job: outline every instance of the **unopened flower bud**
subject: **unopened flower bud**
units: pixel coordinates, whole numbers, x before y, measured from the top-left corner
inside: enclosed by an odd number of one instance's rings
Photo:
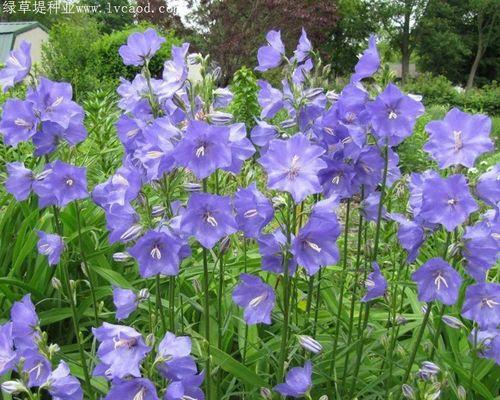
[[[77,283],[75,280],[71,280],[69,282],[70,284],[70,288],[73,292],[76,289]]]
[[[454,329],[460,329],[464,327],[464,324],[457,318],[452,316],[446,315],[445,314],[442,318],[443,322],[450,327]]]
[[[49,358],[51,359],[54,355],[60,351],[60,346],[57,344],[53,343],[48,346],[48,348]]]
[[[138,299],[140,301],[144,301],[148,299],[150,295],[149,290],[146,288],[139,290]]]
[[[466,400],[467,396],[467,395],[466,391],[464,387],[460,385],[457,389],[457,395],[459,400]]]
[[[230,113],[218,111],[213,112],[207,115],[211,122],[217,125],[224,125],[230,123],[233,119],[233,115]]]
[[[336,102],[339,98],[339,94],[333,91],[328,91],[326,94],[327,99],[332,103]]]
[[[298,338],[299,344],[306,350],[316,354],[322,351],[322,345],[317,341],[311,337],[306,335],[299,335]]]
[[[423,314],[427,313],[427,309],[428,305],[426,304],[425,304],[421,307],[421,311]]]
[[[402,392],[403,396],[407,399],[411,399],[411,400],[415,399],[415,394],[413,389],[410,385],[404,384],[402,386]]]
[[[323,94],[323,88],[309,88],[304,91],[304,97],[308,99],[308,100],[312,100],[316,98],[318,96],[322,94]]]
[[[46,177],[52,173],[52,169],[49,168],[40,173],[35,176],[35,178],[37,181],[41,181],[45,179]]]
[[[151,213],[152,217],[159,217],[163,215],[165,211],[165,207],[164,207],[160,205],[156,205],[152,207]]]
[[[88,271],[86,266],[84,262],[80,263],[80,266],[82,271],[84,275],[84,276],[88,277],[89,275],[88,276]]]
[[[406,325],[404,324],[408,323],[408,321],[404,316],[400,315],[399,314],[396,318],[396,324],[399,325]]]
[[[184,189],[188,192],[192,193],[193,192],[199,192],[203,189],[202,188],[201,184],[197,183],[189,183],[189,182],[184,184]]]
[[[62,287],[61,281],[56,277],[52,277],[51,282],[52,287],[56,290],[60,290]]]
[[[199,280],[195,278],[192,281],[193,286],[196,293],[201,293],[202,291],[202,289],[201,284]]]
[[[124,241],[128,241],[136,239],[141,235],[142,231],[142,226],[137,224],[134,224],[127,230],[121,235],[120,239]]]
[[[219,247],[220,253],[223,254],[227,253],[231,245],[230,237],[228,235],[221,240]]]
[[[16,394],[24,392],[27,394],[28,390],[24,384],[19,380],[13,380],[11,381],[7,381],[1,384],[1,389],[8,394]]]
[[[455,257],[460,251],[462,247],[462,243],[461,242],[457,242],[449,245],[448,250],[448,255],[451,257]]]
[[[153,347],[155,343],[155,338],[154,334],[151,333],[146,336],[145,342],[147,346]]]
[[[261,387],[260,392],[260,394],[263,399],[270,400],[272,399],[272,394],[271,390],[265,387]]]
[[[281,122],[280,125],[283,129],[286,129],[294,127],[296,124],[296,120],[294,119],[288,119]]]
[[[435,375],[439,373],[440,372],[440,368],[434,363],[429,361],[425,361],[422,363],[421,370],[433,375]]]
[[[328,396],[327,395],[323,395],[317,400],[329,400]]]
[[[129,253],[125,252],[118,252],[113,254],[113,260],[117,262],[123,262],[127,261],[131,259],[131,255]]]
[[[424,399],[427,400],[438,400],[436,399],[440,398],[441,392],[441,390],[437,390],[436,392],[433,392],[426,394]]]

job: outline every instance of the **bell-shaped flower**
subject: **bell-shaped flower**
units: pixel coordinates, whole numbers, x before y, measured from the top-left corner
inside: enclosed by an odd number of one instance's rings
[[[268,70],[274,68],[278,67],[281,63],[285,52],[285,48],[281,39],[281,35],[280,31],[270,30],[266,35],[266,39],[268,44],[259,48],[257,53],[258,65],[255,69],[258,71],[263,72]]]
[[[246,237],[253,238],[258,238],[260,235],[263,228],[272,220],[274,213],[272,205],[268,199],[258,190],[255,183],[253,183],[246,188],[239,188],[235,194],[234,199],[234,203],[236,214],[236,221],[238,224],[239,230],[243,231]]]
[[[279,393],[283,396],[290,396],[296,398],[302,397],[308,393],[312,386],[312,365],[310,361],[307,361],[304,365],[304,367],[296,367],[291,369],[286,376],[285,383],[278,384],[272,389]]]
[[[148,62],[160,48],[163,42],[165,42],[165,38],[159,36],[155,30],[150,28],[143,32],[137,32],[133,33],[128,37],[126,45],[122,45],[119,49],[119,53],[122,58],[125,65],[141,66]]]
[[[244,308],[244,318],[247,324],[251,325],[259,323],[271,324],[271,313],[275,303],[275,295],[272,287],[264,282],[258,277],[248,274],[241,274],[240,277],[241,282],[234,290],[232,296],[234,302],[241,307]]]
[[[500,323],[500,284],[496,283],[479,283],[468,286],[465,293],[465,298],[461,314],[465,318],[475,321],[481,329],[497,328]]]
[[[37,243],[38,253],[47,256],[49,265],[55,265],[59,263],[61,255],[64,249],[64,241],[59,235],[55,234],[49,234],[42,231],[38,231],[39,242]]]
[[[381,272],[379,265],[375,262],[372,263],[373,272],[369,274],[365,282],[366,292],[365,296],[360,300],[363,302],[367,302],[385,295],[387,288],[387,281]]]
[[[16,84],[20,82],[29,74],[32,64],[30,52],[31,48],[31,43],[23,40],[18,47],[10,52],[9,56],[5,62],[5,66],[0,72],[0,85],[2,88],[3,92],[5,92]]]

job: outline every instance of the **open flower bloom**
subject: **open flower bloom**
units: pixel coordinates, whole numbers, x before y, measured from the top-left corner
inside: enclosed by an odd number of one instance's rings
[[[131,327],[111,324],[104,322],[101,327],[92,329],[94,335],[97,340],[101,342],[97,351],[97,355],[101,363],[97,365],[94,371],[94,375],[101,375],[111,380],[117,378],[122,379],[129,376],[136,377],[141,377],[140,365],[147,354],[151,351],[150,347],[146,346],[140,333]]]
[[[49,265],[55,265],[59,263],[62,251],[64,250],[64,241],[59,235],[55,234],[49,234],[42,231],[38,231],[39,242],[37,243],[38,253],[47,256],[48,258]]]
[[[78,400],[83,399],[83,392],[79,380],[71,375],[69,368],[64,361],[60,361],[58,367],[48,376],[47,380],[43,385],[53,397],[54,400]]]
[[[22,351],[20,355],[21,355],[24,360],[22,367],[22,372],[28,375],[28,387],[38,387],[44,384],[47,380],[51,372],[51,364],[49,360],[36,349],[34,348]]]
[[[168,386],[165,395],[165,400],[204,400],[205,398],[203,391],[200,388],[204,378],[203,372],[198,375],[193,375],[187,376],[180,380],[171,382]]]
[[[261,119],[267,118],[271,119],[284,107],[283,96],[281,91],[271,86],[271,84],[264,80],[259,80],[257,84],[261,87],[258,93],[258,100],[259,104],[262,108],[260,116]]]
[[[24,164],[20,162],[13,162],[7,164],[7,169],[8,177],[5,183],[5,187],[7,191],[13,195],[16,200],[21,201],[26,200],[30,195],[35,177],[32,171],[24,166]]]
[[[256,125],[252,129],[250,133],[250,138],[254,145],[261,147],[267,147],[270,141],[277,138],[278,134],[277,130],[275,126],[271,125],[265,121],[257,121]]]
[[[290,396],[296,398],[303,397],[307,393],[308,393],[312,385],[312,365],[310,361],[307,361],[303,367],[296,367],[291,369],[286,376],[285,383],[278,384],[272,389],[284,396]]]
[[[271,313],[275,303],[275,295],[272,287],[265,283],[258,277],[247,274],[241,274],[240,277],[241,282],[234,290],[232,296],[234,302],[239,306],[244,308],[244,318],[248,325],[259,323],[271,324]]]
[[[422,193],[422,206],[419,215],[428,222],[442,224],[447,231],[451,232],[458,226],[465,222],[468,216],[478,208],[476,202],[470,193],[465,177],[459,173],[446,178],[436,177],[426,179],[423,184]]]
[[[446,115],[442,121],[432,121],[427,124],[425,129],[429,135],[429,139],[424,148],[438,164],[441,169],[456,165],[462,165],[469,168],[473,167],[476,159],[484,153],[493,149],[493,143],[489,136],[491,129],[491,119],[485,115],[473,115],[463,112],[456,108],[452,108]]]
[[[294,60],[295,60],[299,63],[301,63],[305,61],[310,57],[310,54],[312,50],[312,45],[309,39],[308,38],[306,31],[302,27],[301,35],[299,39],[299,41],[295,51],[294,52]]]
[[[380,271],[379,265],[375,262],[372,263],[373,272],[369,274],[365,282],[365,286],[367,291],[365,295],[361,300],[363,302],[367,302],[385,295],[387,288],[387,281]]]
[[[86,168],[82,167],[77,167],[57,160],[46,165],[42,178],[36,180],[33,184],[33,190],[39,197],[39,207],[45,207],[52,205],[63,207],[75,200],[87,198],[88,194],[87,189]]]
[[[500,164],[498,163],[491,168],[491,169],[480,176],[476,185],[476,192],[479,198],[488,204],[494,206],[500,201]]]
[[[500,329],[496,328],[492,328],[485,330],[479,330],[476,328],[472,330],[472,331],[468,338],[471,343],[479,350],[477,354],[480,357],[488,359],[492,359],[498,365],[500,365]]]
[[[17,49],[11,51],[9,56],[6,61],[5,66],[0,72],[0,85],[5,92],[16,84],[20,82],[29,74],[31,67],[31,55],[30,57],[31,44],[26,41],[22,41]]]
[[[260,47],[257,54],[258,63],[258,67],[254,68],[258,71],[264,72],[270,69],[278,67],[280,65],[285,52],[283,43],[281,39],[281,35],[280,31],[271,30],[266,34],[266,38],[268,45]]]
[[[182,336],[176,337],[173,333],[167,332],[159,345],[157,356],[155,361],[162,376],[170,380],[178,380],[187,378],[196,374],[197,370],[196,364],[194,360],[190,355],[191,351],[191,339],[186,336]]]
[[[16,349],[22,351],[25,349],[35,349],[39,346],[36,345],[40,338],[39,328],[39,319],[36,313],[34,305],[31,299],[31,295],[27,294],[19,301],[15,302],[11,308],[12,336]]]
[[[193,236],[206,248],[212,248],[220,239],[237,231],[237,225],[232,212],[231,199],[225,196],[220,196],[204,193],[193,193],[188,202],[186,212],[182,215],[181,224],[182,231],[188,232]]]
[[[460,274],[441,258],[434,258],[429,260],[416,271],[412,275],[412,280],[417,283],[418,291],[418,300],[428,302],[436,300],[440,301],[446,305],[451,305],[455,304],[458,298],[459,291],[462,281]]]
[[[374,75],[377,71],[380,65],[380,59],[377,48],[376,43],[376,38],[374,35],[370,35],[369,41],[368,48],[364,51],[355,67],[355,73],[351,77],[350,83],[354,83],[358,82],[363,79],[368,78]]]
[[[268,176],[268,185],[270,188],[289,192],[292,196],[295,202],[299,203],[311,194],[320,193],[322,189],[319,181],[318,172],[326,166],[325,162],[319,157],[326,151],[320,147],[312,144],[304,135],[299,133],[286,140],[280,140],[276,139],[269,143],[269,148],[263,156],[259,159],[259,163],[264,167]]]
[[[150,230],[136,242],[134,246],[129,249],[129,253],[138,261],[141,276],[145,278],[160,274],[160,275],[173,276],[177,275],[179,271],[180,257],[180,251],[183,244],[178,238],[167,231],[162,232]]]
[[[395,213],[389,213],[388,217],[399,224],[398,233],[397,232],[399,244],[408,252],[407,262],[411,263],[414,262],[425,239],[425,233],[423,227],[422,227],[414,221],[407,219],[404,215]]]
[[[163,42],[165,42],[165,38],[159,36],[155,30],[150,28],[143,32],[137,32],[133,33],[128,37],[126,45],[122,45],[119,49],[119,53],[122,58],[125,65],[140,66],[149,61],[160,48]]]
[[[135,378],[126,380],[114,379],[110,390],[104,399],[105,400],[159,400],[155,386],[149,379],[141,378]]]
[[[230,166],[232,161],[231,154],[231,148],[229,140],[230,130],[224,126],[220,126],[210,125],[202,121],[190,121],[187,128],[185,136],[177,146],[174,153],[174,157],[178,164],[191,170],[198,179],[204,179],[213,173],[216,169]]]
[[[270,202],[257,188],[255,183],[253,183],[246,188],[239,188],[235,194],[234,199],[234,204],[236,212],[236,219],[239,229],[244,233],[246,237],[254,238],[258,238],[263,228],[272,220],[274,213],[273,207]]]
[[[467,287],[465,294],[465,299],[462,310],[462,317],[475,321],[481,329],[496,328],[500,323],[500,284],[496,283],[478,283]]]
[[[17,356],[14,350],[14,344],[12,334],[12,322],[8,322],[0,326],[0,375],[3,375],[12,370],[17,362]]]
[[[128,289],[124,289],[117,287],[113,287],[113,302],[116,308],[116,319],[121,320],[125,319],[133,312],[137,309],[138,301],[138,297],[133,290]]]
[[[0,131],[3,136],[3,140],[6,145],[16,147],[19,143],[27,141],[33,137],[37,132],[39,122],[33,109],[33,104],[28,101],[16,99],[7,99],[3,106],[2,118],[0,122]]]
[[[262,235],[257,239],[262,260],[261,264],[263,270],[279,274],[285,272],[283,267],[284,263],[286,241],[287,241],[285,236],[278,228],[274,233]],[[288,254],[288,271],[289,275],[294,275],[297,265],[295,258],[290,254]]]

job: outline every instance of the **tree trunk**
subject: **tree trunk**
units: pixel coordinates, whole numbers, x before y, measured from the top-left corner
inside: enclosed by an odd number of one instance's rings
[[[485,50],[483,43],[483,17],[481,13],[478,16],[478,39],[476,55],[473,63],[470,70],[466,86],[466,90],[472,89],[476,73],[480,62]]]

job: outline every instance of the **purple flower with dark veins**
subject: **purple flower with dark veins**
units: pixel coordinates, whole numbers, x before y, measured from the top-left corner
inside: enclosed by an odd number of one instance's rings
[[[7,164],[7,169],[8,177],[5,183],[6,190],[13,195],[16,200],[21,201],[26,200],[30,195],[35,177],[32,171],[24,166],[24,164],[20,162],[13,162]]]
[[[28,101],[13,99],[7,99],[3,106],[2,119],[0,122],[0,132],[3,136],[4,143],[9,146],[16,147],[19,143],[27,141],[34,136],[37,131],[38,125],[38,121],[34,112],[32,103]]]
[[[479,198],[488,204],[494,206],[500,201],[500,164],[498,163],[488,171],[481,175],[478,180],[476,186],[476,192]]]
[[[367,109],[370,113],[371,123],[374,133],[382,144],[385,144],[387,138],[389,146],[394,146],[400,143],[407,137],[411,135],[416,119],[423,114],[424,110],[422,103],[402,93],[397,86],[393,84],[389,84],[385,90],[372,102],[367,104]]]
[[[476,322],[481,329],[496,328],[500,323],[500,284],[496,283],[478,283],[467,287],[465,294],[465,299],[461,313],[463,317]]]
[[[262,259],[261,264],[263,270],[279,274],[284,272],[284,260],[285,256],[284,249],[286,245],[286,238],[279,228],[273,233],[260,236],[257,241]],[[294,275],[297,265],[297,263],[290,253],[288,256],[288,270],[290,275]]]
[[[135,378],[126,380],[114,379],[110,390],[104,399],[105,400],[159,400],[155,386],[149,379],[141,378]]]
[[[64,250],[64,241],[59,235],[55,234],[49,234],[42,231],[37,232],[39,239],[37,246],[39,254],[47,256],[49,265],[55,265],[59,263],[62,251]]]
[[[181,229],[186,232],[190,232],[205,248],[211,248],[223,237],[236,232],[238,228],[232,212],[231,198],[225,196],[221,196],[204,193],[193,193],[188,202],[186,212],[182,215],[181,224]]]
[[[241,282],[234,290],[232,296],[234,302],[241,307],[244,308],[244,318],[247,324],[251,325],[259,323],[271,324],[271,313],[275,304],[275,295],[272,287],[264,282],[258,277],[247,274],[241,274],[240,277]]]
[[[441,258],[432,258],[424,264],[412,274],[412,280],[417,283],[418,291],[418,297],[419,301],[431,302],[437,300],[446,305],[452,305],[456,303],[462,281],[460,274]]]
[[[14,346],[12,334],[12,322],[8,322],[0,326],[0,375],[3,375],[7,373],[12,370],[17,362],[17,355],[14,350]]]
[[[115,325],[104,322],[101,327],[92,329],[94,335],[97,340],[101,342],[97,351],[97,355],[101,363],[97,365],[94,371],[94,375],[102,375],[111,380],[117,378],[122,379],[129,376],[136,377],[141,377],[140,365],[147,354],[151,351],[150,347],[146,346],[140,333],[131,327],[125,326]]]
[[[296,367],[291,369],[286,376],[285,383],[278,384],[272,389],[279,393],[283,396],[290,396],[296,398],[302,397],[308,393],[311,388],[312,384],[312,363],[308,360],[303,367]]]
[[[327,167],[321,170],[318,175],[323,188],[324,196],[332,196],[337,195],[343,198],[349,198],[359,190],[359,186],[352,184],[356,174],[353,166],[344,162],[337,158],[331,158],[324,156],[323,159],[326,163]]]
[[[204,400],[205,398],[204,394],[200,387],[204,379],[204,375],[203,372],[198,375],[190,375],[185,377],[181,380],[172,382],[168,385],[165,395],[165,400]]]
[[[385,295],[387,288],[387,281],[382,274],[380,270],[379,265],[375,262],[372,263],[373,272],[369,274],[365,282],[365,286],[367,291],[365,295],[361,300],[363,302],[367,302]]]
[[[159,36],[155,30],[150,28],[143,32],[137,32],[133,33],[128,37],[126,45],[122,45],[119,49],[119,53],[122,58],[125,65],[141,66],[145,63],[149,61],[160,48],[163,42],[165,42],[165,38]]]
[[[34,305],[31,300],[31,295],[27,294],[21,300],[14,303],[11,308],[12,336],[16,349],[22,351],[25,349],[37,349],[37,343],[40,339],[39,324],[39,319],[36,313]]]
[[[227,127],[210,125],[202,121],[190,121],[187,128],[185,137],[182,140],[176,147],[174,156],[179,165],[186,167],[192,171],[198,179],[204,179],[213,173],[216,169],[230,166],[232,162],[230,140],[229,142],[230,131]]]
[[[64,361],[60,361],[58,367],[48,376],[47,380],[43,385],[44,388],[48,390],[54,400],[79,400],[83,399],[83,392],[79,380],[71,375],[70,374],[70,370],[68,366]]]
[[[253,183],[246,188],[242,188],[238,189],[234,196],[234,204],[236,212],[236,221],[238,224],[239,230],[243,231],[246,237],[253,238],[258,238],[262,230],[272,219],[274,215],[274,211],[271,203],[257,188],[255,183]]]
[[[426,179],[423,184],[422,193],[422,207],[419,216],[428,222],[442,224],[447,231],[451,232],[458,226],[465,222],[467,218],[470,214],[478,209],[477,203],[470,193],[465,177],[459,173],[446,178],[436,177]]]
[[[319,182],[318,173],[321,169],[326,168],[326,163],[319,157],[326,151],[322,148],[312,144],[304,135],[299,133],[286,140],[280,140],[276,139],[270,142],[269,148],[259,161],[266,171],[268,176],[268,185],[270,188],[289,192],[297,204],[311,194],[320,193],[322,189]]]
[[[88,194],[87,189],[86,169],[83,167],[77,167],[58,160],[46,165],[43,173],[44,177],[33,182],[33,190],[39,197],[39,207],[45,207],[51,205],[55,205],[63,207],[75,200],[87,198]]]
[[[261,87],[258,93],[258,100],[259,104],[262,108],[260,118],[267,118],[271,119],[284,107],[283,96],[281,91],[272,87],[271,84],[264,80],[259,80],[257,84]]]
[[[266,38],[268,45],[260,47],[258,51],[257,57],[259,66],[254,69],[261,72],[267,71],[269,69],[275,68],[280,65],[285,52],[283,43],[281,39],[281,35],[280,31],[271,30],[266,34]]]
[[[308,222],[300,229],[297,235],[292,241],[291,250],[298,264],[304,267],[308,275],[314,275],[322,266],[333,265],[339,260],[339,254],[336,241],[340,233],[340,226],[334,213],[332,212],[328,219],[325,214],[322,218],[316,218],[312,216]]]
[[[16,84],[22,81],[29,73],[32,65],[30,53],[31,47],[31,43],[23,40],[20,44],[18,48],[11,51],[5,63],[5,67],[0,72],[0,85],[5,92]]]
[[[473,167],[476,159],[484,153],[493,149],[493,143],[489,136],[491,129],[491,119],[485,115],[473,115],[463,112],[456,108],[452,108],[446,115],[442,121],[431,121],[426,125],[425,129],[429,135],[429,139],[424,148],[438,164],[441,169],[454,165],[462,165],[469,168]]]
[[[364,51],[355,67],[355,73],[351,77],[350,83],[360,82],[363,79],[368,78],[374,75],[377,71],[380,66],[380,59],[377,48],[376,43],[376,38],[374,35],[370,35],[369,41],[368,48]]]
[[[159,232],[151,230],[141,237],[133,247],[129,249],[129,253],[138,261],[140,274],[142,278],[147,278],[156,275],[174,276],[178,274],[180,261],[179,253],[183,244],[178,238],[166,231]]]

